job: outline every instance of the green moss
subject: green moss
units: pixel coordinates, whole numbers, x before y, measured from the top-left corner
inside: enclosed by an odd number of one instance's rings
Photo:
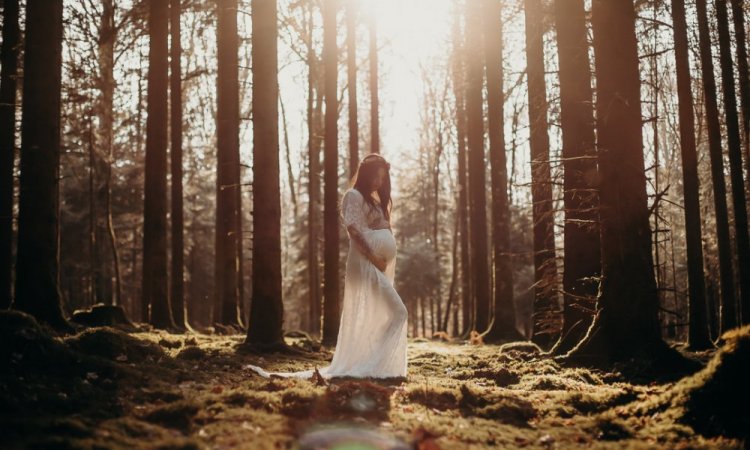
[[[405,395],[408,400],[428,407],[443,411],[450,409],[456,409],[459,395],[454,389],[449,389],[437,387],[426,388],[422,387],[407,388]]]
[[[504,387],[516,384],[520,381],[520,377],[516,372],[503,368],[496,369],[478,369],[473,372],[473,376],[479,378],[485,378],[493,381],[497,386]]]
[[[123,362],[139,362],[147,359],[155,360],[164,356],[163,350],[151,342],[138,339],[122,331],[109,327],[100,327],[86,330],[73,337],[66,339],[67,344],[76,351],[86,354]]]
[[[292,388],[284,391],[281,396],[280,407],[280,411],[284,414],[290,417],[301,418],[305,418],[310,416],[316,400],[318,396],[314,391],[303,388]]]
[[[442,449],[485,448],[644,448],[741,448],[741,441],[721,436],[705,437],[695,433],[701,427],[686,419],[691,408],[705,409],[695,391],[712,385],[711,395],[727,395],[708,379],[725,369],[744,370],[742,365],[732,364],[682,383],[638,385],[621,382],[617,373],[562,366],[527,345],[460,345],[438,342],[409,342],[409,376],[404,380],[335,379],[321,386],[306,380],[256,378],[240,368],[249,362],[273,370],[299,370],[330,361],[330,349],[303,355],[242,353],[238,348],[244,337],[194,334],[182,337],[156,331],[128,334],[99,329],[65,340],[53,338],[27,318],[15,316],[20,326],[0,331],[13,343],[4,352],[24,355],[12,363],[10,376],[0,378],[0,410],[12,412],[1,421],[12,430],[2,434],[11,447],[56,448],[291,448],[306,429],[317,424],[347,423],[352,426],[367,426],[395,434],[413,446],[427,435]],[[27,363],[27,355],[37,354],[74,362],[59,372],[51,372],[41,355]],[[723,365],[737,356],[722,355]],[[117,361],[117,354],[126,355],[126,361]]]
[[[203,359],[207,356],[207,352],[201,348],[196,346],[189,346],[182,349],[176,356],[177,359],[191,361],[195,361]]]
[[[498,393],[488,390],[479,390],[474,388],[470,388],[467,384],[463,384],[460,389],[461,397],[459,400],[459,406],[465,414],[499,421],[503,423],[519,426],[527,426],[529,421],[537,415],[537,411],[530,402],[521,398],[515,396]]]
[[[685,412],[682,420],[700,432],[707,435],[724,435],[750,439],[750,384],[747,379],[750,372],[750,325],[727,333],[723,337],[726,343],[704,370],[689,378],[674,389],[683,391],[680,396],[684,399]]]
[[[69,374],[71,368],[77,361],[76,355],[67,348],[60,339],[52,336],[31,316],[23,312],[11,310],[0,310],[0,362],[0,373],[17,373],[45,371],[52,367]]]
[[[578,411],[583,414],[598,413],[614,407],[628,403],[637,399],[637,394],[632,388],[618,389],[599,389],[587,392],[573,392],[568,395],[568,403]]]
[[[600,417],[595,421],[593,431],[597,439],[609,441],[617,441],[629,438],[634,435],[633,434],[626,422],[620,419],[612,417]]]
[[[155,408],[146,413],[143,417],[144,420],[164,426],[164,427],[177,429],[185,432],[189,430],[192,424],[192,420],[200,408],[199,404],[191,400],[183,400],[166,404]]]
[[[170,349],[175,349],[180,348],[183,344],[183,342],[179,340],[175,340],[163,338],[158,341],[160,346]]]
[[[537,345],[531,342],[521,341],[516,342],[511,342],[504,344],[500,346],[500,354],[514,352],[518,354],[538,354],[542,353],[542,349]]]

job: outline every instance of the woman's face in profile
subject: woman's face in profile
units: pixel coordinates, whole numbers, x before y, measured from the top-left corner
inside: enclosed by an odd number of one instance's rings
[[[376,191],[382,187],[386,174],[386,169],[383,167],[379,167],[373,179],[373,183],[371,187],[372,191]]]

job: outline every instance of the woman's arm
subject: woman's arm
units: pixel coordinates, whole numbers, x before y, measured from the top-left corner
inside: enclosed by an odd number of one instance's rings
[[[351,239],[363,255],[382,271],[385,271],[386,261],[376,256],[364,237],[363,233],[368,227],[365,217],[364,210],[364,199],[358,191],[350,190],[344,197],[342,204],[342,208],[344,223]]]
[[[364,256],[369,260],[380,270],[384,272],[387,266],[387,262],[386,260],[375,255],[359,229],[354,225],[350,225],[347,229],[349,232],[350,237],[360,249]]]

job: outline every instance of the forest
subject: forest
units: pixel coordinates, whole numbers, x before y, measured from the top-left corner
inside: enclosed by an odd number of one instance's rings
[[[750,2],[739,0],[0,0],[0,434],[3,448],[317,449],[612,448],[746,448],[750,443],[750,60],[748,56]],[[338,348],[351,237],[342,222],[342,195],[352,187],[362,160],[372,153],[388,159],[392,184],[392,232],[398,247],[394,286],[408,312],[408,374],[397,378],[323,378],[316,370],[328,363]],[[317,368],[311,379],[265,378],[247,368],[257,364],[275,371]]]

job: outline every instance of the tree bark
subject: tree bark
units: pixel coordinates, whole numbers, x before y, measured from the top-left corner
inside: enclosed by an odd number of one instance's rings
[[[370,77],[369,81],[371,105],[371,126],[370,130],[371,146],[371,153],[380,153],[380,137],[379,114],[379,88],[377,34],[377,22],[374,14],[371,14],[369,26],[369,61]]]
[[[69,327],[62,313],[59,286],[59,183],[61,72],[62,60],[61,56],[63,28],[62,0],[43,2],[28,2],[26,6],[26,19],[21,133],[20,185],[17,252],[14,309],[26,312],[56,328],[65,329]]]
[[[224,324],[239,324],[239,279],[237,219],[239,212],[236,189],[239,189],[239,93],[238,70],[237,0],[217,0],[217,111],[216,115],[217,137],[216,219],[216,245],[214,322]],[[259,192],[255,184],[253,192]]]
[[[142,295],[144,311],[150,307],[149,321],[154,326],[160,328],[170,328],[174,327],[168,294],[167,239],[167,141],[168,111],[167,95],[168,87],[168,36],[169,0],[152,0],[149,4],[148,26],[150,39],[149,55],[146,145],[146,159],[144,199],[144,219]]]
[[[635,12],[632,0],[594,0],[592,14],[597,86],[596,118],[598,131],[600,182],[602,262],[602,280],[597,305],[598,311],[586,337],[567,355],[583,358],[589,357],[608,360],[626,359],[640,353],[653,354],[666,347],[660,336],[658,318],[658,300],[654,271],[643,151],[638,51],[635,32]]]
[[[729,156],[735,231],[735,241],[739,271],[740,305],[744,311],[750,311],[750,237],[748,226],[746,195],[742,164],[742,146],[737,108],[737,103],[731,45],[727,4],[726,0],[715,0],[718,27],[723,93]],[[750,321],[750,319],[738,314],[744,324]]]
[[[440,214],[440,162],[444,149],[442,125],[440,125],[437,138],[435,159],[433,163],[432,171],[433,193],[433,219],[432,240],[434,255],[435,267],[441,268],[441,257],[439,236]],[[433,297],[436,306],[435,317],[436,321],[433,321],[433,334],[437,331],[445,331],[441,328],[442,308],[442,283],[438,283],[436,287],[436,293]],[[441,116],[438,120],[442,120]]]
[[[283,333],[283,308],[281,266],[281,206],[278,120],[279,116],[278,67],[277,41],[278,37],[277,14],[277,2],[273,0],[252,0],[252,24],[253,34],[252,57],[253,83],[252,96],[253,118],[253,265],[252,299],[246,343],[269,348],[284,346]]]
[[[691,85],[688,40],[684,0],[672,0],[673,31],[675,46],[675,60],[678,89],[680,134],[682,162],[688,272],[689,310],[688,344],[694,349],[706,349],[712,346],[709,336],[703,265],[702,236],[700,215],[699,186],[693,104],[693,97]]]
[[[356,30],[357,10],[356,2],[348,2],[346,6],[346,28],[347,33],[346,37],[347,47],[347,87],[349,103],[348,117],[349,137],[349,178],[353,177],[356,173],[359,163],[358,115],[357,104],[357,74],[356,51]]]
[[[556,255],[554,236],[554,218],[551,174],[549,158],[550,145],[548,131],[546,88],[544,65],[544,20],[541,0],[525,0],[525,22],[529,111],[533,216],[533,239],[535,276],[533,326],[532,340],[539,345],[548,345],[559,329],[557,312],[558,308]]]
[[[731,0],[737,56],[737,64],[742,116],[742,127],[746,168],[746,179],[750,179],[750,70],[748,67],[747,34],[745,24],[745,9],[743,9],[744,2],[741,0]],[[747,297],[743,295],[742,299],[741,310],[742,323],[746,324],[750,323],[750,302],[747,301]]]
[[[726,200],[726,189],[724,175],[724,165],[722,153],[721,128],[718,113],[717,96],[710,34],[706,6],[706,0],[696,0],[702,80],[711,165],[717,240],[719,257],[721,300],[720,312],[721,328],[725,330],[735,327],[738,323],[735,302],[735,292],[730,245],[728,215]]]
[[[181,7],[180,0],[170,0],[170,29],[171,39],[170,64],[171,68],[170,79],[170,85],[171,113],[170,117],[171,145],[171,248],[172,253],[171,266],[171,302],[173,317],[177,326],[185,329],[187,322],[184,293],[184,221],[183,198],[182,143],[182,106],[181,57],[182,53],[180,21],[181,17]]]
[[[472,328],[472,282],[470,266],[468,212],[468,193],[467,170],[466,143],[465,85],[465,63],[462,57],[463,53],[463,37],[460,32],[459,19],[454,19],[453,42],[452,81],[456,107],[457,157],[458,198],[457,203],[459,225],[460,247],[461,300],[461,306],[462,326],[461,335],[467,335]]]
[[[468,156],[469,208],[470,212],[472,269],[475,283],[475,299],[476,329],[483,333],[488,327],[490,300],[489,278],[487,256],[487,233],[485,179],[485,167],[483,137],[484,133],[482,99],[483,74],[482,41],[482,20],[484,2],[475,1],[466,3],[466,49],[465,53],[467,60],[466,101]]]
[[[494,317],[485,338],[485,342],[518,340],[522,338],[515,325],[515,309],[513,287],[513,275],[510,248],[510,215],[508,193],[508,178],[506,165],[503,110],[504,106],[503,69],[502,65],[503,39],[502,2],[494,0],[485,0],[477,9],[481,22],[475,23],[484,27],[484,46],[487,83],[487,109],[489,133],[492,195],[492,239],[494,278]],[[487,330],[487,315],[481,302],[480,289],[490,280],[477,276],[477,305],[481,305],[482,309],[477,308],[477,330]],[[473,219],[478,220],[483,219],[485,186],[483,176],[481,182],[476,180],[474,198],[481,210]],[[481,154],[474,157],[474,172],[471,176],[473,182],[477,173],[484,173],[482,143],[480,139],[477,149]],[[485,248],[486,231],[484,227],[476,230],[480,237],[476,242]],[[482,128],[482,119],[481,114],[476,117],[477,127]],[[479,77],[469,82],[469,86],[478,81],[481,88],[481,71]],[[487,259],[475,256],[478,265]],[[481,92],[478,98],[481,106]],[[485,317],[480,320],[480,314]]]
[[[456,293],[458,280],[458,255],[459,227],[459,219],[457,214],[454,219],[452,246],[451,257],[451,281],[449,287],[449,292],[445,310],[440,327],[440,331],[448,332],[448,322],[451,315],[451,312],[455,310]],[[454,336],[458,334],[457,326],[454,326],[453,334]],[[453,316],[456,317],[455,313]]]
[[[97,219],[96,196],[96,154],[94,141],[92,119],[93,113],[87,121],[88,159],[88,202],[89,206],[88,235],[88,244],[89,256],[88,273],[89,281],[88,286],[90,291],[88,296],[89,304],[92,306],[101,300],[98,288],[100,284],[98,275],[101,271],[98,255],[97,236]]]
[[[98,45],[99,67],[100,71],[99,80],[101,95],[98,106],[99,124],[99,147],[106,153],[106,160],[102,163],[104,175],[100,195],[104,203],[104,217],[109,247],[111,254],[115,278],[115,296],[105,295],[104,300],[110,304],[120,304],[122,300],[121,277],[119,255],[112,217],[111,192],[112,165],[114,161],[113,147],[114,123],[114,92],[115,88],[114,65],[115,44],[117,40],[117,29],[115,25],[115,5],[113,0],[102,0],[103,9],[101,19]]]
[[[323,345],[336,345],[340,320],[339,275],[338,165],[338,132],[337,125],[338,111],[337,88],[337,66],[336,17],[338,6],[338,0],[324,0],[323,15],[323,30],[324,34],[323,51],[323,58],[325,82],[325,126],[324,149],[324,301]]]
[[[16,100],[17,78],[20,33],[19,28],[19,9],[18,0],[5,0],[3,7],[2,47],[0,49],[0,185],[0,310],[9,308],[12,300],[13,240],[13,175],[15,155],[16,117]]]
[[[596,157],[593,102],[590,71],[589,48],[586,25],[586,13],[583,0],[568,1],[554,0],[559,68],[562,137],[564,225],[563,293],[563,324],[560,341],[554,352],[563,354],[567,352],[584,337],[593,316],[591,312],[595,304],[601,267],[598,186],[598,171]]]
[[[750,77],[748,65],[748,58],[745,22],[745,13],[742,0],[731,0],[737,57],[737,68],[741,103],[744,147],[746,166],[747,178],[750,179]],[[746,309],[750,305],[742,304],[743,323],[750,323],[750,310]]]
[[[309,165],[308,170],[308,267],[310,331],[319,336],[321,331],[321,319],[322,299],[320,286],[319,263],[319,249],[318,244],[319,228],[318,224],[320,189],[320,159],[319,155],[320,143],[317,124],[320,115],[315,113],[320,109],[313,107],[315,101],[320,102],[320,94],[315,98],[316,86],[318,82],[316,78],[317,70],[317,58],[313,49],[313,30],[314,26],[312,1],[308,1],[307,8],[308,20],[307,53],[308,75],[307,116],[308,148]]]

